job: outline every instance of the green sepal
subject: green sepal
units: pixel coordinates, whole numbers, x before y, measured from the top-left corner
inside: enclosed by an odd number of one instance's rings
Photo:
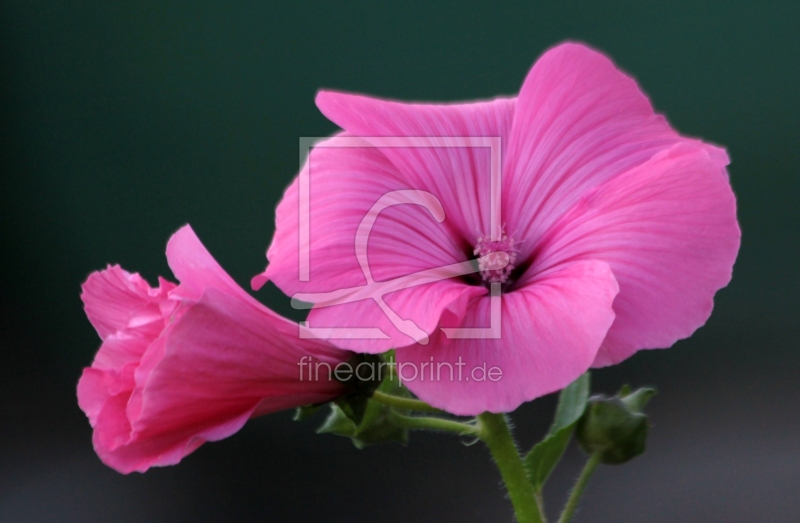
[[[655,393],[653,389],[644,388],[631,392],[629,387],[624,387],[616,397],[595,396],[589,399],[586,411],[577,425],[577,435],[580,446],[588,453],[599,453],[603,464],[622,464],[645,452],[647,435],[650,427],[648,416],[642,413],[642,409]]]
[[[350,417],[348,417],[340,407],[334,403],[330,403],[331,412],[321,427],[316,432],[320,434],[325,433],[330,433],[342,436],[350,437],[354,437],[357,428],[356,425]]]
[[[523,461],[527,475],[536,492],[540,492],[552,471],[560,460],[568,445],[577,422],[583,414],[589,394],[590,384],[590,374],[587,372],[561,391],[553,423],[544,439],[535,445],[525,457]]]
[[[651,388],[641,388],[631,393],[623,394],[622,393],[618,394],[621,400],[631,412],[641,413],[646,405],[650,400],[656,394],[656,390]]]
[[[351,438],[352,442],[359,449],[367,445],[388,442],[397,442],[404,445],[408,443],[408,429],[395,425],[390,418],[391,407],[370,400],[366,394],[358,393],[350,393],[331,404],[331,413],[317,433],[331,433]],[[378,388],[383,393],[406,397],[411,395],[407,389],[400,384],[398,380],[390,379],[384,379]]]
[[[296,409],[293,418],[294,421],[305,421],[316,413],[321,408],[322,404],[315,404],[298,407]]]
[[[361,424],[362,421],[367,409],[369,398],[365,393],[355,392],[342,396],[334,401],[333,403],[341,409],[345,415],[357,425]]]

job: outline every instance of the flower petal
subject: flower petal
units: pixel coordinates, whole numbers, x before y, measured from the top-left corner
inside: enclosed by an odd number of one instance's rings
[[[304,355],[334,365],[349,358],[350,354],[319,340],[299,338],[298,325],[249,306],[237,298],[210,288],[198,303],[185,313],[168,334],[163,357],[142,383],[137,372],[137,383],[144,388],[141,415],[131,423],[136,432],[167,430],[172,425],[192,425],[207,417],[214,418],[217,411],[221,414],[241,412],[253,408],[265,398],[283,398],[282,409],[329,400],[344,391],[342,383],[327,380],[311,381],[301,379],[299,362]]]
[[[375,147],[348,147],[328,146],[324,142],[313,149],[300,176],[307,177],[310,190],[308,208],[300,217],[299,179],[295,179],[287,190],[276,211],[276,232],[267,254],[269,265],[264,275],[288,294],[299,292],[327,292],[347,286],[364,285],[366,279],[356,256],[358,228],[361,223],[385,195],[410,188],[399,179],[397,171]],[[428,197],[424,206],[409,204],[394,205],[380,212],[367,236],[369,268],[376,280],[392,278],[413,272],[466,259],[462,246],[448,236],[447,220],[440,224],[429,210],[439,205]],[[309,222],[309,243],[303,245],[309,254],[309,281],[300,281],[300,223],[302,219]]]
[[[714,293],[729,282],[740,241],[740,232],[736,219],[735,199],[724,166],[728,163],[724,151],[680,144],[589,192],[544,236],[529,275],[563,262],[581,259],[596,259],[608,262],[621,287],[614,305],[616,319],[595,361],[595,367],[620,362],[641,348],[662,348],[690,335],[708,319],[712,310]]]
[[[499,99],[483,102],[455,104],[409,104],[329,91],[320,91],[315,102],[325,116],[351,134],[364,137],[403,137],[407,138],[428,137],[467,137],[486,138],[499,137],[503,148],[510,132],[516,99]],[[380,149],[398,170],[408,188],[429,191],[442,201],[448,221],[461,238],[472,243],[478,236],[489,235],[491,186],[490,151],[488,147],[381,147]]]
[[[125,414],[126,395],[119,395],[109,399],[102,408],[93,435],[93,444],[97,454],[105,464],[121,473],[144,472],[154,466],[165,466],[177,464],[184,457],[198,448],[205,440],[194,436],[189,428],[178,432],[164,432],[154,436],[142,438],[132,438],[130,424]],[[240,416],[234,420],[242,426],[247,420],[247,416]]]
[[[619,289],[607,264],[596,261],[579,261],[539,274],[523,288],[502,295],[501,324],[501,339],[436,339],[431,348],[412,346],[397,350],[398,371],[406,386],[420,398],[432,405],[458,415],[476,415],[482,412],[510,412],[524,402],[565,387],[589,368],[606,333],[614,318],[612,303]],[[473,302],[463,326],[488,326],[490,322],[490,297],[482,297]],[[494,366],[502,373],[499,379],[493,379],[489,373]],[[413,370],[418,372],[417,379],[409,379]]]
[[[239,286],[217,262],[201,242],[191,227],[187,224],[174,233],[168,242],[166,253],[168,263],[175,277],[180,281],[180,285],[175,291],[171,293],[171,297],[176,297],[194,301],[199,300],[206,288],[214,288],[241,298],[258,308],[264,307]]]
[[[77,387],[77,395],[79,407],[86,415],[92,427],[96,425],[98,417],[101,411],[103,406],[110,396],[109,389],[112,385],[110,376],[105,372],[99,369],[87,367],[83,371]]]
[[[81,298],[88,318],[103,340],[119,331],[126,330],[132,325],[139,327],[150,325],[156,334],[163,328],[163,318],[159,311],[158,304],[175,285],[164,281],[161,288],[151,289],[148,283],[137,274],[128,273],[116,264],[102,271],[93,272],[82,286]]]
[[[647,98],[640,90],[633,79],[620,72],[607,57],[580,44],[566,43],[549,50],[536,63],[528,75],[520,91],[504,167],[503,194],[503,207],[509,234],[519,239],[535,240],[576,203],[586,191],[650,159],[653,155],[683,139],[672,130],[662,116],[655,114]],[[522,245],[523,259],[534,247],[534,241]]]
[[[373,291],[373,287],[366,287],[368,273],[373,282],[386,282],[415,273],[467,261],[471,256],[469,245],[460,243],[448,227],[450,216],[442,216],[442,202],[426,193],[405,193],[410,188],[402,182],[397,171],[380,151],[373,147],[337,147],[335,138],[313,149],[300,176],[308,176],[310,186],[308,219],[308,281],[301,281],[299,179],[288,188],[277,210],[277,229],[267,255],[270,262],[265,273],[254,280],[260,284],[268,278],[290,296],[300,293],[327,293],[349,288],[361,288],[360,293],[368,297]],[[390,337],[383,341],[337,340],[336,344],[349,349],[370,352],[382,352],[390,348],[414,343],[414,339],[396,329],[373,301],[361,301],[313,310],[309,318],[312,326],[346,328],[360,322],[366,327],[381,328]],[[452,303],[480,291],[455,281],[424,284],[412,289],[395,290],[385,299],[397,314],[416,323],[424,331],[432,331],[444,309],[462,310],[464,306]],[[365,255],[367,271],[360,265],[359,252]],[[300,300],[315,303],[325,300],[319,296]],[[384,201],[397,203],[377,212]],[[372,226],[361,226],[365,219],[375,218]]]
[[[309,374],[301,376],[301,358],[310,356],[309,364],[323,363],[333,367],[352,355],[319,340],[299,338],[297,325],[276,316],[265,309],[259,310],[235,296],[213,288],[207,290],[199,301],[188,309],[164,334],[162,354],[152,369],[140,367],[136,374],[137,388],[129,399],[124,393],[108,400],[97,418],[95,446],[103,461],[121,472],[143,471],[150,467],[174,464],[204,442],[225,438],[237,431],[258,410],[258,414],[327,401],[347,391],[343,385],[321,371],[319,379],[311,380]],[[92,412],[96,405],[87,405]],[[96,385],[87,381],[85,387]]]
[[[308,317],[308,326],[315,329],[339,329],[335,335],[330,335],[330,341],[339,347],[357,352],[378,354],[394,348],[403,347],[416,342],[427,343],[429,338],[436,330],[443,317],[451,316],[459,321],[464,317],[471,301],[476,297],[487,294],[486,288],[479,286],[471,286],[457,280],[444,280],[438,282],[409,287],[383,296],[384,303],[397,317],[399,326],[392,322],[386,312],[372,298],[329,307],[314,307]],[[363,338],[356,334],[359,329],[377,329],[386,336],[382,338]]]

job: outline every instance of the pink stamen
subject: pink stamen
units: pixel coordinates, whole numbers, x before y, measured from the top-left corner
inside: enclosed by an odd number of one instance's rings
[[[479,259],[479,267],[481,276],[486,283],[507,283],[511,273],[515,267],[517,251],[514,247],[515,240],[504,233],[503,233],[500,240],[491,240],[483,236],[478,238],[476,246],[473,252]]]

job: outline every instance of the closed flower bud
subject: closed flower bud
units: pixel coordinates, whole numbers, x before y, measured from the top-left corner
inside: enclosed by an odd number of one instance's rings
[[[649,425],[648,417],[640,411],[655,392],[651,389],[639,389],[633,393],[615,397],[596,396],[589,399],[586,409],[577,426],[577,438],[582,448],[589,453],[600,453],[602,463],[611,464],[623,464],[644,452]]]

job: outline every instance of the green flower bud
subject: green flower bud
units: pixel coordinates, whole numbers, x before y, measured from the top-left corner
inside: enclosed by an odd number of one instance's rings
[[[625,387],[618,396],[611,398],[603,396],[594,396],[588,400],[587,407],[576,428],[577,438],[583,450],[589,453],[600,453],[602,463],[611,464],[622,464],[643,453],[649,428],[649,421],[647,416],[640,411],[655,392],[651,389],[640,389],[630,394]]]

